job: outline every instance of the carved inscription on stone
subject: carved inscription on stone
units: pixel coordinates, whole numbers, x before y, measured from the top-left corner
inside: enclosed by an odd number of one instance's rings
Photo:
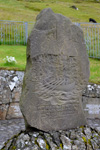
[[[49,119],[54,120],[56,119],[57,120],[61,118],[62,120],[62,118],[66,118],[68,114],[69,116],[70,114],[70,116],[74,114],[77,114],[77,110],[79,106],[79,103],[67,103],[67,105],[56,105],[52,106],[48,105],[39,106],[35,107],[38,109],[34,110],[35,112],[38,111],[41,113],[41,117],[43,118],[47,118],[47,115]],[[56,115],[57,113],[58,115],[59,116]]]

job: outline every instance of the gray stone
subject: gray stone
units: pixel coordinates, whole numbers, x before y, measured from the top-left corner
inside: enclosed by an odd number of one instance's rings
[[[0,76],[0,104],[3,104],[1,103],[5,104],[9,103],[11,99],[11,92],[7,83],[6,79],[5,78]]]
[[[53,140],[54,141],[52,137],[51,138],[50,134],[46,133],[44,133],[44,135],[46,139],[52,150],[56,150],[57,149],[57,145],[55,144],[56,142],[56,140],[54,144]]]
[[[86,48],[82,30],[77,26],[73,24],[69,19],[60,14],[56,14],[49,8],[44,10],[37,16],[37,20],[33,30],[30,35],[28,40],[27,47],[27,61],[26,70],[23,83],[23,88],[20,102],[21,110],[25,119],[26,123],[26,127],[29,126],[42,130],[46,131],[50,131],[54,130],[56,131],[61,130],[65,130],[70,128],[74,128],[81,125],[85,125],[86,123],[82,107],[82,92],[86,85],[88,81],[89,77],[89,62],[88,57],[86,52]]]
[[[46,144],[44,140],[45,139],[43,139],[39,137],[37,140],[38,143],[40,148],[43,150],[46,150]]]
[[[60,146],[60,136],[59,132],[50,132],[54,140],[58,147]]]
[[[88,135],[86,137],[87,139],[91,139],[92,135],[91,130],[89,127],[86,127],[84,130],[85,135]]]
[[[100,127],[96,127],[96,131],[97,131],[99,135],[100,133]]]
[[[83,96],[83,107],[85,114],[87,117],[88,118],[99,118],[100,120],[100,98],[95,98],[97,97],[92,98],[94,97],[90,97]],[[92,96],[92,94],[90,95]]]
[[[84,91],[83,95],[87,97],[93,98],[98,97],[96,98],[100,98],[100,85],[92,84],[88,84],[90,85],[87,85],[86,89]]]
[[[0,106],[0,120],[5,120],[7,114],[8,106],[8,105],[3,104],[1,105]]]
[[[5,150],[10,150],[14,149],[19,150],[48,150],[46,149],[55,150],[100,150],[100,135],[98,134],[94,134],[96,135],[91,136],[89,140],[82,140],[81,134],[78,134],[79,138],[76,140],[72,140],[66,135],[66,131],[62,131],[62,133],[59,132],[61,140],[59,146],[58,146],[55,144],[56,142],[54,138],[51,137],[55,134],[52,131],[52,136],[50,132],[42,132],[38,130],[38,132],[37,130],[38,136],[34,137],[33,134],[36,134],[36,132],[32,130],[28,132],[24,131],[17,134],[12,138],[5,143],[4,142],[0,143],[0,148],[4,147],[2,148]],[[73,131],[77,133],[76,134],[81,132],[83,131],[79,129],[81,128],[76,128],[72,130],[70,130],[69,129],[70,135]],[[95,133],[95,129],[92,129],[88,127],[84,127],[84,131],[89,131],[89,130]],[[87,137],[89,132],[86,132],[83,134],[87,134],[85,136]],[[5,135],[7,132],[6,130]],[[1,133],[0,136],[1,138]]]
[[[15,102],[19,102],[21,94],[21,87],[20,86],[16,88],[15,88],[12,93],[12,101]]]
[[[20,71],[16,71],[16,75],[18,76],[18,79],[22,85],[23,78],[24,76],[24,72]]]
[[[91,139],[91,144],[94,150],[98,150],[99,148],[99,147],[95,141]],[[99,144],[100,144],[100,143],[99,142]]]
[[[36,145],[34,145],[33,148],[33,150],[40,150],[40,148]]]
[[[90,144],[87,143],[87,150],[93,150]]]
[[[15,86],[15,82],[10,82],[9,87],[11,91],[13,90]]]
[[[25,150],[32,150],[31,147],[27,147],[25,148],[23,149]],[[21,149],[20,148],[20,150],[21,150]]]
[[[22,119],[13,119],[9,120],[0,120],[0,148],[2,144],[3,146],[3,142],[4,143],[9,139],[11,138],[11,140],[13,136],[17,134],[22,130],[25,130],[24,120]],[[22,138],[21,136],[20,138]]]
[[[31,135],[36,138],[37,136],[38,138],[39,133],[37,132],[35,132]]]
[[[70,134],[70,139],[75,140],[77,138],[76,133],[73,129]]]
[[[75,145],[73,145],[72,148],[72,150],[78,150],[78,147]]]
[[[63,144],[63,150],[71,150],[71,140],[67,137],[63,135],[61,135],[61,140]]]
[[[82,149],[80,148],[85,148],[83,149],[87,148],[85,146],[85,144],[83,140],[82,141],[80,137],[78,140],[74,140],[74,144],[79,148]]]
[[[22,134],[18,136],[15,146],[17,147],[17,149],[32,150],[30,149],[31,143],[30,142],[30,138],[28,134],[23,134],[22,132]]]
[[[16,118],[14,119],[19,118],[23,118],[22,114],[20,110],[19,103],[11,103],[9,107],[8,112],[6,118],[7,119],[9,119]]]
[[[30,138],[28,134],[27,134],[23,136],[23,140],[25,141],[29,141],[30,139]]]
[[[3,142],[1,145],[0,143],[0,148],[1,150],[4,146]]]

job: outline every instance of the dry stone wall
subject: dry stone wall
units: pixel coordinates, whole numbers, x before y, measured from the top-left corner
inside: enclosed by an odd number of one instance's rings
[[[87,118],[99,118],[100,120],[100,85],[92,84],[88,84],[88,85],[83,93],[83,106],[85,114]]]
[[[19,103],[21,93],[22,83],[24,75],[24,72],[20,71],[16,71],[0,70],[0,120],[10,119],[17,118],[23,118],[20,110]],[[83,107],[85,114],[87,118],[100,118],[100,85],[92,84],[88,84],[86,88],[83,93]]]
[[[0,119],[4,120],[7,119],[18,118],[22,118],[22,115],[19,107],[19,103],[21,92],[22,83],[24,74],[24,72],[16,71],[0,70]]]

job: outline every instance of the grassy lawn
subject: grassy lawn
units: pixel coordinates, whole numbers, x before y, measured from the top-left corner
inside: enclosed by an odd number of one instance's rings
[[[25,70],[26,60],[26,46],[15,46],[1,45],[0,48],[0,69],[17,70]],[[100,84],[100,60],[95,59],[91,59],[90,57],[89,61],[90,59],[90,77],[89,82],[94,83]],[[17,59],[17,64],[13,65],[14,66],[8,65],[7,66],[3,60],[6,56],[11,56],[15,57],[16,61]]]
[[[100,59],[95,59],[89,58],[90,62],[90,77],[89,82],[94,83],[100,84]]]
[[[10,69],[19,70],[25,70],[26,60],[26,46],[14,46],[2,45],[4,46],[0,45],[0,69],[8,69],[12,70]],[[5,64],[5,61],[3,59],[7,56],[11,56],[15,57],[15,58],[17,62],[17,64],[13,65],[9,65]]]

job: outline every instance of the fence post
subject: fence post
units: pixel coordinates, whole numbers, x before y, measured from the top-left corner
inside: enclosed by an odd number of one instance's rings
[[[27,41],[25,41],[27,44],[28,34],[28,22],[25,22],[25,35],[26,39],[25,40]]]
[[[80,23],[75,22],[75,25],[80,26]]]

